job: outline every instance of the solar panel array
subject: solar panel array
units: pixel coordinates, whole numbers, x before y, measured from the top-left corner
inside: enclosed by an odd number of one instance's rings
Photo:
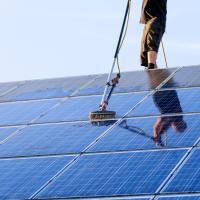
[[[97,110],[105,84],[107,74],[56,79],[17,82],[0,84],[0,147],[0,199],[83,199],[158,200],[200,200],[200,89],[200,66],[183,67],[146,71],[126,72],[122,74],[122,79],[113,96],[108,108],[117,112],[117,119],[111,123],[91,124],[88,120],[88,112]]]

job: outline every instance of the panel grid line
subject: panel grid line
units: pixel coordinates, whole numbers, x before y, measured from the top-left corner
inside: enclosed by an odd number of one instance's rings
[[[33,198],[36,200],[69,200],[69,199],[78,200],[82,199],[85,200],[114,200],[129,199],[136,200],[138,199],[142,200],[144,198],[150,198],[152,200],[156,200],[161,197],[186,197],[191,196],[193,197],[200,196],[200,192],[193,192],[189,193],[176,193],[172,194],[168,193],[160,195],[157,196],[156,199],[154,199],[153,194],[141,194],[123,195],[119,195],[109,196],[111,195],[106,196],[90,197],[61,197],[43,198],[41,197],[37,198]]]
[[[95,155],[110,154],[120,154],[129,153],[146,152],[156,152],[165,151],[169,151],[174,150],[172,151],[178,150],[176,151],[183,150],[187,150],[191,147],[168,147],[170,148],[157,149],[147,148],[143,149],[125,150],[108,151],[104,151],[86,152],[66,153],[52,154],[36,155],[22,156],[18,156],[0,157],[0,160],[20,159],[33,158],[40,157],[45,158],[50,157],[65,156],[69,156],[86,155]],[[198,146],[197,148],[199,148]]]

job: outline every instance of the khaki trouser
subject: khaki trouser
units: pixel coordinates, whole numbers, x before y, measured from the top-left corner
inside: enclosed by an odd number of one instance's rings
[[[161,40],[165,31],[165,25],[162,25],[157,19],[153,19],[153,20],[148,21],[144,28],[141,44],[141,65],[147,67],[148,65],[148,58],[147,53],[150,51],[154,51],[158,52]]]

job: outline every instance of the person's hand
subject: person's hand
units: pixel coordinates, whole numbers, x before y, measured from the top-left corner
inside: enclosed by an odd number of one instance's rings
[[[170,118],[168,117],[158,117],[156,122],[153,127],[153,131],[154,137],[155,142],[158,143],[160,140],[161,134],[165,132],[170,125]]]

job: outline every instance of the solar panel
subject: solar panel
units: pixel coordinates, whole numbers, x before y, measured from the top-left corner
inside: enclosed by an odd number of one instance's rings
[[[2,97],[10,92],[11,92],[17,88],[24,84],[23,80],[22,82],[16,82],[8,83],[10,82],[6,83],[0,83],[0,101],[1,103],[1,99]]]
[[[71,98],[67,100],[61,105],[50,112],[46,115],[39,119],[38,122],[42,123],[47,122],[65,121],[84,120],[88,120],[88,118],[89,112],[99,110],[98,106],[101,100],[101,96],[88,96],[90,97],[85,97]],[[113,110],[117,112],[117,116],[120,117],[122,116],[138,102],[147,94],[146,92],[142,92],[140,93],[126,94],[122,94],[114,95],[112,98],[108,107],[108,110]]]
[[[0,128],[0,143],[8,137],[18,129],[16,128]]]
[[[192,66],[188,67],[184,67],[176,73],[170,81],[164,85],[165,88],[174,87],[187,87],[185,88],[192,87],[196,87],[200,86],[200,81],[199,77],[200,71],[200,66]]]
[[[125,150],[146,149],[159,148],[188,147],[192,147],[199,138],[200,128],[199,126],[200,122],[200,115],[191,115],[187,116],[180,116],[176,117],[172,116],[160,118],[161,117],[140,118],[126,119],[116,127],[106,134],[98,143],[87,151],[116,151]],[[161,132],[159,141],[157,142],[153,139],[154,135],[154,129],[155,125],[159,120],[163,121],[162,124],[166,124],[166,128]],[[178,123],[177,127],[182,127],[182,121],[186,123],[187,128],[185,128],[182,132],[178,132],[173,126],[177,119],[182,120]]]
[[[172,150],[170,151],[154,151],[146,152],[124,153],[86,155],[82,156],[78,162],[77,162],[67,170],[57,179],[53,182],[40,193],[38,197],[47,198],[55,197],[53,198],[78,197],[107,196],[139,194],[153,194],[169,173],[186,152],[185,150]]]
[[[178,192],[200,192],[200,169],[199,165],[200,161],[200,149],[196,149],[191,156],[178,172],[176,175],[164,190],[163,192],[173,193]]]
[[[106,80],[108,74],[45,80],[28,81],[13,83],[0,83],[0,184],[0,199],[85,199],[126,200],[130,199],[147,200],[180,200],[199,199],[200,189],[200,173],[199,168],[200,156],[200,100],[200,81],[199,77],[200,67],[196,66],[186,67],[121,73],[122,78],[111,99],[108,110],[117,111],[117,119],[111,124],[107,123],[92,125],[88,120],[89,112],[98,110]],[[155,128],[159,134],[155,135]]]
[[[35,192],[44,184],[48,181],[65,166],[67,165],[69,161],[74,157],[70,156],[64,156],[62,157],[35,158],[17,159],[12,159],[0,160],[0,181],[1,185],[0,190],[0,199],[27,199]]]
[[[181,196],[167,197],[161,197],[157,199],[159,200],[200,200],[200,196],[196,196],[192,195],[194,196]]]
[[[163,114],[176,113],[185,113],[200,112],[200,101],[198,101],[200,98],[200,88],[194,88],[192,89],[186,89],[168,90],[164,90],[158,91],[147,99],[141,104],[133,111],[128,115],[130,116],[146,116]]]
[[[59,100],[44,100],[42,101],[32,101],[24,102],[4,103],[0,103],[0,114],[1,112],[0,119],[0,126],[13,125],[26,124],[30,122],[35,118],[40,116],[41,114],[49,109],[59,102],[61,101]]]
[[[88,75],[90,76],[73,77],[65,78],[53,79],[41,80],[27,81],[21,86],[10,92],[6,95],[0,98],[1,101],[6,101],[27,100],[38,99],[55,98],[64,97],[72,95],[74,91],[86,84],[92,81],[98,75]]]
[[[0,157],[7,157],[26,156],[47,155],[58,154],[75,153],[79,153],[82,151],[108,128],[110,126],[105,126],[101,127],[93,126],[89,123],[66,123],[62,124],[49,124],[29,126],[29,127],[22,130],[11,139],[4,144],[0,146]]]
[[[144,71],[126,72],[122,73],[119,85],[117,87],[114,91],[114,93],[129,92],[141,91],[154,89],[159,85],[173,73],[176,69],[177,68],[173,68],[166,70],[167,69],[162,69],[150,71]],[[107,76],[106,74],[96,79],[95,81],[88,85],[88,87],[81,89],[78,93],[78,95],[87,95],[102,94],[107,80]]]

